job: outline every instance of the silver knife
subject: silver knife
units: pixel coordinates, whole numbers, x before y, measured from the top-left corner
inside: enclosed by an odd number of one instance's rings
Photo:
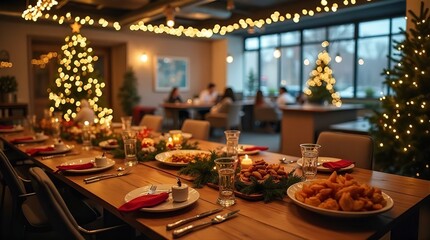
[[[84,181],[87,181],[98,178],[102,178],[110,176],[113,176],[117,174],[111,173],[107,173],[109,174],[104,174],[98,175],[91,177],[85,178]]]
[[[236,215],[240,210],[236,210],[223,215],[218,215],[211,219],[211,221],[200,224],[194,225],[190,225],[173,231],[173,238],[178,238],[183,236],[195,230],[203,228],[209,226],[213,224],[217,224],[225,221]]]
[[[58,157],[63,157],[75,155],[81,154],[78,152],[73,152],[71,153],[60,154],[45,156],[44,156],[40,159],[44,160]]]
[[[101,176],[103,175],[101,175],[96,178],[90,178],[89,180],[85,179],[84,180],[85,183],[87,184],[95,182],[102,180],[118,177],[124,176],[129,174],[131,171],[131,169],[116,174]]]
[[[221,211],[225,208],[223,207],[221,208],[220,208],[212,210],[187,218],[177,221],[173,223],[167,224],[166,229],[169,230],[178,227],[195,220],[208,216]]]

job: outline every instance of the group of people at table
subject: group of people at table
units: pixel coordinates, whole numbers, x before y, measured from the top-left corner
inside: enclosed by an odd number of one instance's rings
[[[207,87],[203,90],[201,92],[196,100],[198,103],[209,104],[213,104],[209,111],[205,110],[199,110],[198,113],[201,119],[205,119],[205,114],[209,113],[227,113],[228,109],[227,106],[235,102],[237,99],[234,92],[232,88],[229,87],[225,88],[224,92],[221,96],[216,90],[216,85],[210,82]],[[273,108],[278,114],[280,118],[281,112],[278,107],[293,104],[301,100],[289,93],[286,87],[283,86],[279,88],[279,94],[275,101],[265,97],[262,91],[260,90],[257,91],[254,99],[254,107],[257,108],[262,107],[269,108]],[[173,87],[170,92],[165,102],[168,103],[180,103],[184,102],[180,95],[179,88]],[[180,110],[179,113],[179,119],[182,121],[190,117],[190,114],[188,110]]]

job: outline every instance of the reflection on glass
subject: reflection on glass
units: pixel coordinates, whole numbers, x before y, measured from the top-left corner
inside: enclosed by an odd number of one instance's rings
[[[320,43],[316,43],[318,44],[307,44],[303,46],[303,58],[309,60],[309,65],[304,65],[303,68],[303,89],[306,87],[306,83],[309,77],[309,75],[314,68],[316,63],[315,62],[317,59],[318,55],[323,49]]]
[[[281,69],[281,85],[287,86],[289,92],[295,96],[299,93],[300,89],[300,67],[301,63],[300,58],[300,49],[299,45],[294,47],[287,47],[282,49],[281,61],[283,65]]]
[[[364,59],[364,65],[357,65],[357,82],[356,97],[366,97],[366,92],[373,92],[374,96],[379,96],[379,93],[384,90],[383,85],[384,78],[381,74],[382,69],[388,68],[388,60],[386,56],[388,55],[389,41],[388,35],[383,37],[378,37],[362,39],[358,40],[358,56]]]
[[[353,86],[353,78],[351,73],[351,69],[353,69],[355,64],[354,57],[354,47],[355,45],[353,40],[346,40],[344,41],[333,41],[331,44],[328,52],[332,59],[330,66],[333,71],[334,76],[336,80],[335,88],[339,93],[342,98],[350,98],[354,95],[350,95],[349,92],[345,93],[341,91]],[[333,61],[337,53],[342,57],[342,61],[340,62]]]
[[[261,63],[260,61],[261,69],[261,91],[262,89],[264,95],[268,95],[267,94],[277,90],[278,86],[278,64],[279,59],[273,57],[273,51],[276,49],[272,48],[261,49]]]
[[[278,34],[273,34],[271,35],[267,35],[261,36],[261,46],[262,48],[267,47],[274,47],[278,46]]]
[[[365,22],[359,23],[359,37],[372,36],[378,35],[389,34],[390,29],[389,26],[389,19],[382,19],[384,20],[380,20]]]
[[[244,94],[247,96],[253,96],[255,93],[258,87],[258,51],[248,51],[246,52],[245,53],[245,57],[244,61],[245,65],[245,71],[246,77],[245,75],[244,90]]]
[[[329,27],[328,30],[329,36],[329,40],[343,39],[352,38],[354,37],[354,24],[342,24],[344,25],[340,25]]]
[[[314,29],[307,29],[303,31],[303,40],[305,43],[314,42],[321,42],[325,40],[326,40],[326,28],[318,28]]]

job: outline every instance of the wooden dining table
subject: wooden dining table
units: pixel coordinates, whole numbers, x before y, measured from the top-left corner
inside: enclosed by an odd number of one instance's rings
[[[366,183],[379,188],[393,199],[394,205],[390,210],[377,215],[361,218],[332,217],[309,211],[296,204],[286,195],[282,200],[277,200],[266,203],[262,201],[250,201],[238,197],[235,205],[225,208],[222,213],[236,210],[240,210],[237,216],[223,223],[210,226],[191,233],[182,237],[182,239],[325,239],[378,239],[391,232],[391,239],[418,239],[419,209],[430,202],[430,182],[423,180],[357,168],[353,168],[350,173],[358,182]],[[102,149],[95,147],[89,150],[83,150],[80,145],[74,142],[65,142],[75,147],[72,151],[80,154],[69,156],[62,156],[43,160],[41,155],[29,156],[35,163],[54,176],[102,206],[102,207],[151,239],[172,239],[172,230],[166,230],[167,224],[204,212],[221,207],[216,203],[218,191],[207,186],[196,189],[200,196],[194,204],[179,210],[168,212],[152,212],[138,211],[130,213],[123,213],[116,210],[125,203],[124,198],[126,194],[138,188],[151,185],[176,183],[176,177],[182,178],[183,182],[193,186],[189,176],[178,175],[178,167],[169,166],[157,161],[140,162],[129,175],[104,180],[89,184],[84,183],[83,179],[100,174],[101,172],[83,174],[55,173],[57,166],[70,160],[102,155]],[[6,147],[13,151],[25,152],[29,147],[42,146],[52,143],[52,139],[42,143],[15,145],[9,142],[20,134],[0,135]],[[288,156],[260,150],[257,154],[249,156],[254,160],[264,159],[267,163],[280,163],[279,158],[284,157],[288,160],[298,160],[297,156]],[[205,150],[221,149],[224,144],[199,140],[199,148]],[[117,164],[101,173],[116,173],[118,167],[123,165],[123,159],[114,159]],[[287,164],[281,163],[287,171],[297,168],[297,163]],[[318,173],[316,178],[328,178],[330,173]],[[209,221],[214,215],[192,222],[197,223]]]

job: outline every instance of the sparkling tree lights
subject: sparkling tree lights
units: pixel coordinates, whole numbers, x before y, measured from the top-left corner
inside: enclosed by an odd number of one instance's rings
[[[385,82],[392,90],[393,94],[381,97],[382,111],[374,116],[371,120],[374,126],[371,132],[376,144],[375,153],[375,169],[383,171],[430,180],[430,109],[429,105],[430,97],[430,22],[428,14],[429,9],[424,9],[424,5],[421,1],[421,8],[419,16],[409,10],[412,17],[413,26],[405,36],[405,40],[401,42],[395,42],[398,53],[395,57],[391,58],[396,64],[391,70],[384,70],[386,78]]]
[[[58,75],[53,86],[48,90],[51,103],[50,112],[61,111],[65,120],[68,121],[72,120],[80,109],[81,100],[86,99],[96,114],[95,123],[103,124],[106,121],[112,119],[112,109],[101,106],[100,102],[105,84],[102,79],[98,79],[98,74],[94,71],[93,62],[98,60],[98,56],[93,56],[93,49],[88,46],[86,38],[79,33],[80,25],[76,23],[72,25],[73,35],[65,37],[65,43],[61,49],[63,53],[61,55],[58,70]]]
[[[318,54],[318,58],[316,61],[316,65],[315,69],[311,71],[310,76],[307,82],[308,88],[303,91],[307,96],[309,102],[320,103],[327,101],[335,106],[340,107],[342,103],[339,95],[335,90],[334,86],[336,82],[335,78],[334,78],[332,69],[329,66],[331,59],[328,53],[324,50]]]

